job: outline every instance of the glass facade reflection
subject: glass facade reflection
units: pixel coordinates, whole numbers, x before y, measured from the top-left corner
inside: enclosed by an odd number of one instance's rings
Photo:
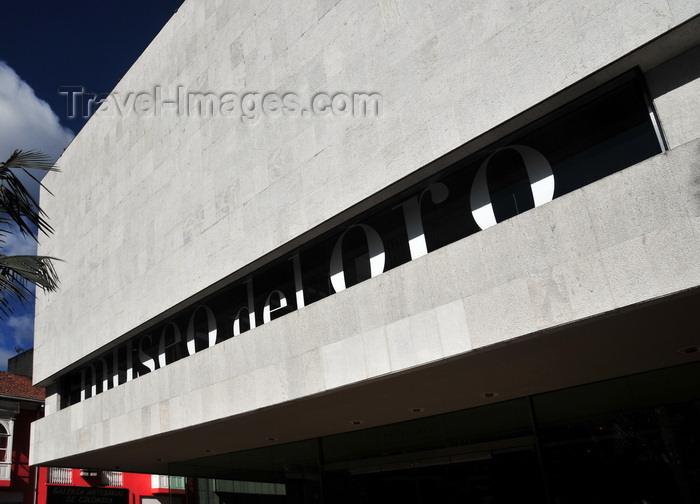
[[[700,363],[694,363],[421,419],[336,435],[173,464],[171,472],[197,476],[200,504],[269,503],[341,503],[364,504],[394,502],[417,503],[487,503],[628,504],[694,503],[700,500]],[[689,385],[681,391],[676,384],[681,382]]]

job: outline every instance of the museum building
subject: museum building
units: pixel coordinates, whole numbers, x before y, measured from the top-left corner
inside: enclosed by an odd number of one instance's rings
[[[58,160],[60,172],[47,175],[41,203],[57,232],[40,244],[40,253],[60,258],[61,291],[37,296],[34,383],[46,388],[46,416],[33,424],[31,464],[196,477],[197,500],[203,504],[290,502],[406,502],[693,503],[700,498],[700,3],[677,0],[633,1],[396,2],[389,0],[248,3],[186,0]]]

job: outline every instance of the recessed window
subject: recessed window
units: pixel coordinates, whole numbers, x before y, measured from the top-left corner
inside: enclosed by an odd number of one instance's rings
[[[13,420],[9,419],[0,419],[0,480],[7,481],[11,480],[12,450]]]
[[[81,401],[255,328],[285,315],[485,229],[517,216],[629,167],[661,152],[663,145],[643,82],[637,73],[631,72],[603,86],[448,166],[440,172],[339,225],[325,234],[272,261],[194,305],[173,315],[159,324],[112,349],[81,368],[63,377],[61,388],[62,407]]]

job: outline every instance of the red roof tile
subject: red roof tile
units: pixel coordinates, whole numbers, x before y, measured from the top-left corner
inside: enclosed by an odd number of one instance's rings
[[[32,381],[29,377],[18,375],[4,371],[0,371],[0,397],[7,396],[22,398],[43,400],[45,397],[45,388],[33,386]]]

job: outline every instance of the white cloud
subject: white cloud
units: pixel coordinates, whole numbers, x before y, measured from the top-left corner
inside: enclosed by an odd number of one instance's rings
[[[8,317],[7,324],[14,332],[13,337],[15,345],[26,349],[31,347],[33,338],[34,320],[32,316],[26,314],[24,315]]]
[[[7,255],[35,255],[37,251],[37,244],[35,240],[30,237],[23,237],[14,225],[13,227],[17,231],[13,234],[9,234],[3,237],[5,243],[0,243],[0,253]]]
[[[9,317],[0,324],[0,370],[7,370],[7,359],[17,355],[15,348],[19,347],[25,350],[31,348],[33,344],[34,318],[28,307],[21,307],[16,311],[23,312]]]
[[[74,136],[73,132],[60,124],[59,119],[47,103],[36,96],[32,88],[17,75],[15,71],[4,62],[0,60],[0,132],[0,159],[7,159],[15,149],[32,150],[40,150],[55,159],[59,156]]]
[[[32,88],[18,76],[16,72],[4,62],[0,60],[0,160],[6,160],[15,149],[30,150],[39,150],[56,159],[75,136],[71,130],[62,126],[48,104],[36,96]],[[26,306],[15,306],[15,315],[4,320],[0,319],[0,370],[6,369],[6,359],[15,355],[14,347],[31,348],[33,339],[33,302]],[[36,253],[36,242],[30,238],[26,239],[19,234],[15,233],[4,236],[4,243],[0,243],[0,253],[15,255]],[[25,175],[18,173],[21,179],[33,195],[38,198],[38,184]],[[40,177],[40,172],[33,175]]]
[[[56,159],[75,136],[71,130],[60,125],[59,119],[46,102],[38,98],[31,87],[19,77],[15,71],[4,62],[0,60],[0,160],[6,160],[15,149],[32,150],[39,150]],[[9,255],[36,254],[36,243],[33,239],[24,237],[20,234],[5,236],[5,243],[0,243],[3,253]],[[39,191],[36,182],[20,172],[18,175],[34,197],[38,198]],[[42,173],[33,173],[34,176],[41,178]]]

